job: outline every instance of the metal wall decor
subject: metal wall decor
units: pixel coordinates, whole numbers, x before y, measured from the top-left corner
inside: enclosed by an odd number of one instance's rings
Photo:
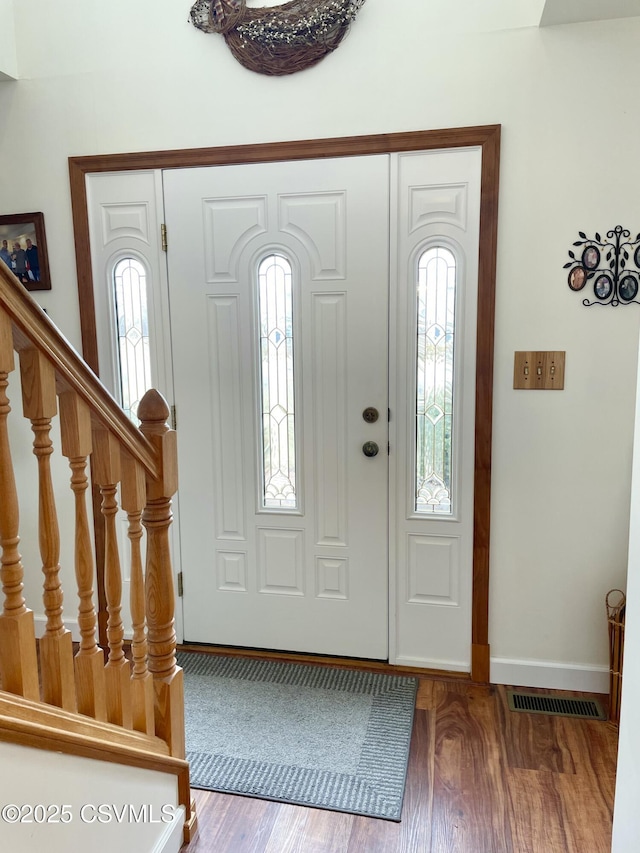
[[[353,19],[365,0],[295,0],[269,7],[246,8],[246,0],[196,0],[190,11],[191,24],[204,32],[222,34],[234,57],[249,70],[268,75],[287,75],[314,65],[337,47],[345,36]]]
[[[574,242],[573,246],[578,248],[577,252],[570,250],[568,254],[571,260],[563,266],[568,270],[568,286],[575,291],[581,291],[591,281],[594,298],[584,297],[583,306],[608,305],[617,306],[640,302],[637,298],[640,284],[640,232],[633,241],[629,239],[631,232],[619,225],[607,232],[605,241],[596,231],[594,238],[588,238],[584,232],[578,232],[581,239]]]

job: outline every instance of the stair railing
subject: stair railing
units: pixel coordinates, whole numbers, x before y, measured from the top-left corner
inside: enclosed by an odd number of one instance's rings
[[[0,690],[68,712],[162,740],[170,757],[185,758],[183,676],[176,663],[175,604],[169,542],[171,499],[177,488],[176,433],[167,426],[168,406],[157,390],[148,391],[138,407],[140,429],[133,425],[106,389],[11,272],[0,261],[0,576],[3,599],[0,620]],[[10,445],[9,417],[16,417],[17,402],[10,399],[11,378],[18,355],[23,415],[31,424],[38,487],[30,499],[38,502],[38,537],[43,581],[42,608],[46,621],[43,635],[36,641],[33,604],[23,598],[25,569],[20,552],[19,498]],[[51,431],[54,418],[59,417],[62,455],[68,459],[74,508],[74,556],[77,599],[62,588],[60,572],[60,535],[51,463],[54,450]],[[99,646],[94,584],[96,575],[88,504],[88,465],[101,494],[104,535],[104,595],[108,610],[106,649]],[[130,657],[125,656],[122,610],[122,577],[116,530],[119,495],[121,508],[128,514],[131,571],[130,600],[133,634]],[[79,641],[76,651],[63,617],[77,609]],[[143,572],[141,538],[146,530],[146,565]]]

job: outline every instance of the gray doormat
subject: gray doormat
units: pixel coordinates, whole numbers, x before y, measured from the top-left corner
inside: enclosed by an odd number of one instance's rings
[[[178,653],[178,664],[184,668],[187,759],[190,763],[192,787],[399,821],[402,808],[417,686],[417,679],[362,671],[186,652]]]

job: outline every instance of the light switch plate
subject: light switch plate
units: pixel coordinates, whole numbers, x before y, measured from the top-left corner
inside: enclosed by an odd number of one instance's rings
[[[564,390],[565,361],[566,351],[516,351],[514,361],[514,389],[525,390]]]

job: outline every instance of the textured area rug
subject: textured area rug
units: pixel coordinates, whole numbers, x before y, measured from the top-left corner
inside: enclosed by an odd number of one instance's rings
[[[184,670],[185,688],[186,745],[193,787],[399,821],[402,807],[417,685],[416,679],[354,670],[180,652],[177,660]]]

